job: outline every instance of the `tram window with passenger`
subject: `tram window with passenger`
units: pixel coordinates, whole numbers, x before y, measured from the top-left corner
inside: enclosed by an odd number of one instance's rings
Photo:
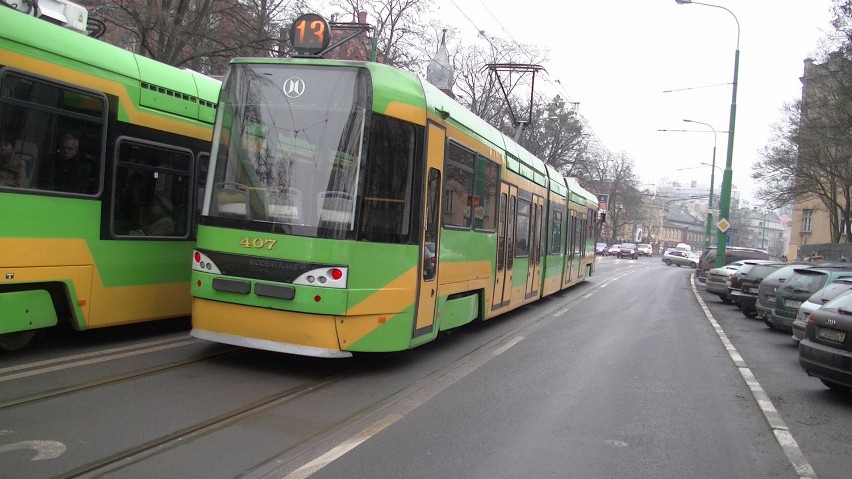
[[[106,98],[102,95],[7,70],[0,77],[0,116],[3,120],[2,127],[4,134],[13,137],[21,158],[25,164],[25,176],[12,186],[52,191],[68,194],[95,195],[100,187],[101,160],[105,133]]]

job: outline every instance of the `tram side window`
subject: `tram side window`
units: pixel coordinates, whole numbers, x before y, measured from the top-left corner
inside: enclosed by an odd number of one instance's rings
[[[406,241],[411,234],[411,226],[414,168],[417,139],[416,127],[410,123],[376,115],[371,128],[370,145],[364,180],[363,203],[359,225],[359,238],[370,241],[393,242],[400,243]]]
[[[563,217],[563,212],[558,210],[554,210],[551,219],[550,246],[550,255],[562,255],[562,239]]]
[[[9,138],[16,160],[14,164],[14,184],[9,184],[9,175],[4,173],[2,182],[7,186],[38,189],[66,193],[92,195],[97,193],[100,185],[101,162],[107,102],[103,95],[83,91],[62,85],[24,76],[15,72],[5,72],[0,79],[0,117],[3,138]]]
[[[498,164],[487,159],[479,155],[476,160],[476,171],[474,189],[471,208],[472,208],[473,225],[476,230],[493,232],[495,228],[497,198],[499,187],[499,174],[500,168]]]
[[[476,209],[472,192],[474,173],[474,153],[465,149],[453,143],[447,145],[445,168],[445,179],[443,220],[445,226],[469,228],[471,224],[471,218]]]
[[[531,201],[519,198],[517,212],[516,235],[515,257],[525,257],[529,255],[530,224],[531,210]]]
[[[189,151],[169,148],[165,146],[123,140],[119,141],[112,224],[113,233],[117,236],[152,237],[188,237],[190,230],[190,223],[194,214],[194,204],[192,179],[193,157]]]

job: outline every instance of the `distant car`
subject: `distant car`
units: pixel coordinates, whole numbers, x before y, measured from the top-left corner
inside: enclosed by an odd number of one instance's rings
[[[625,258],[625,257],[633,259],[638,259],[638,254],[637,245],[633,243],[622,243],[619,250],[618,255],[617,253],[618,258]]]
[[[649,244],[643,244],[641,243],[637,245],[637,251],[638,255],[640,255],[650,257],[653,255],[653,247]]]
[[[792,339],[794,343],[798,343],[805,337],[805,328],[807,319],[810,314],[821,307],[826,303],[843,293],[852,289],[852,278],[839,278],[830,283],[815,293],[798,308],[797,315],[792,324]]]
[[[799,363],[808,375],[819,378],[828,388],[841,392],[849,392],[852,388],[852,290],[837,296],[809,315],[806,322],[805,335],[798,345]]]
[[[610,246],[608,251],[608,255],[618,255],[620,252],[620,246],[619,244],[615,244],[611,246]]]
[[[717,295],[725,303],[730,304],[731,300],[729,296],[729,287],[731,279],[735,272],[744,264],[745,260],[740,260],[719,268],[713,268],[707,271],[705,286],[706,291]]]
[[[606,243],[596,243],[595,252],[596,255],[607,255],[609,249]]]
[[[699,256],[691,252],[677,249],[670,249],[665,252],[662,258],[662,262],[669,266],[674,265],[679,267],[682,266],[687,266],[691,268],[696,268],[699,260]]]

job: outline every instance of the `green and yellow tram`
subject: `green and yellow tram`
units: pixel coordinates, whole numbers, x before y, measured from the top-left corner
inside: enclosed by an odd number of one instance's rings
[[[285,59],[234,59],[224,80],[215,129],[209,177],[192,265],[192,336],[225,344],[319,357],[348,357],[351,353],[403,350],[435,340],[439,332],[477,320],[486,320],[569,287],[589,277],[595,269],[593,227],[598,208],[597,199],[572,179],[564,177],[436,88],[408,72],[377,63],[304,58]]]
[[[3,144],[0,175],[0,348],[10,350],[24,346],[37,330],[66,322],[76,330],[190,315],[191,306],[187,258],[193,250],[199,198],[199,183],[206,179],[206,170],[220,81],[192,72],[171,67],[4,6],[0,8],[0,134]]]

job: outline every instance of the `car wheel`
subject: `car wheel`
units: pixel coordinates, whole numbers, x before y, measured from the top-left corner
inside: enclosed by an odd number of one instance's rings
[[[668,266],[671,266],[672,263],[671,260],[666,259],[665,261],[664,259],[664,263]]]
[[[769,318],[765,317],[764,319],[764,323],[772,330],[774,330],[776,329],[774,324],[773,324]]]
[[[742,309],[742,314],[747,318],[754,319],[757,315],[757,311],[755,310]]]
[[[732,302],[730,298],[726,295],[724,294],[720,294],[718,295],[724,304],[732,304]]]
[[[820,381],[827,387],[833,391],[844,393],[848,393],[852,388],[847,386],[823,379]]]
[[[690,267],[694,269],[697,268],[697,264],[693,262],[691,262],[690,265]]]

